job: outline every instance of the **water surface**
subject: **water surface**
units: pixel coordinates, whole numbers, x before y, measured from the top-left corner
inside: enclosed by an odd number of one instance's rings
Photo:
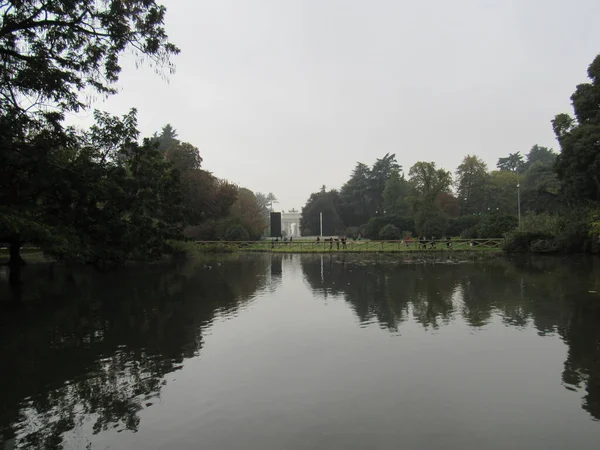
[[[502,257],[484,261],[420,260],[344,255],[259,255],[206,257],[177,265],[130,267],[111,274],[47,265],[32,265],[24,270],[25,285],[19,292],[9,291],[7,274],[0,271],[0,448],[181,449],[503,449],[597,449],[600,437],[600,261],[588,258],[532,258],[513,260]]]

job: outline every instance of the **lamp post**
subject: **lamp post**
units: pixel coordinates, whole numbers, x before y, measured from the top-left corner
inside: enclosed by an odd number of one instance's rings
[[[324,213],[320,212],[320,237],[323,237],[323,214]]]
[[[521,226],[521,215],[520,196],[520,189],[519,174],[518,169],[516,170],[517,176],[517,192],[518,212],[518,223],[519,229]]]

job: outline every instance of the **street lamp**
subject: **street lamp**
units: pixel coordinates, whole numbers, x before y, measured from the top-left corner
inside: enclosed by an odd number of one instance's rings
[[[519,229],[521,226],[521,215],[520,196],[520,189],[519,174],[518,169],[516,170],[517,176],[517,192],[518,212],[518,223]]]

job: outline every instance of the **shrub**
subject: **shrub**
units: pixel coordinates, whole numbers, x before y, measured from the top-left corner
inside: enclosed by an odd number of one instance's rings
[[[227,227],[223,235],[224,240],[229,241],[248,241],[250,237],[248,231],[240,224],[232,224],[234,225]]]
[[[401,232],[395,225],[391,224],[387,224],[380,230],[379,235],[379,239],[384,240],[398,240],[402,238]]]
[[[532,251],[532,242],[537,241],[536,248],[542,248],[543,244],[539,241],[554,241],[555,239],[554,235],[536,232],[529,232],[513,231],[506,235],[503,246],[504,251],[511,253],[526,253]]]
[[[483,215],[481,220],[477,226],[477,237],[482,238],[496,238],[504,236],[508,232],[514,230],[518,224],[517,218],[511,215],[505,215],[492,213],[490,214]]]
[[[537,214],[535,213],[531,213],[522,217],[522,221],[518,231],[527,232],[538,232],[556,236],[560,233],[562,226],[561,220],[558,216],[542,213]]]
[[[560,247],[559,242],[555,239],[537,239],[531,241],[530,246],[530,251],[533,253],[554,253],[559,251]]]
[[[466,215],[454,219],[450,219],[447,226],[446,233],[449,236],[459,236],[463,237],[463,233],[464,233],[471,229],[467,234],[472,234],[474,231],[476,234],[476,227],[481,220],[481,216],[477,215]],[[474,235],[469,235],[465,238],[472,238],[477,237]]]
[[[376,217],[372,217],[364,226],[364,237],[371,239],[378,239],[380,232],[382,228],[390,223],[390,218],[383,216],[378,216]]]

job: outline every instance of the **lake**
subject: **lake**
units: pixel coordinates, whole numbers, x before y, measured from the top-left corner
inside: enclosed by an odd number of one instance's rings
[[[41,264],[25,267],[23,287],[10,291],[7,271],[0,272],[0,449],[26,448],[105,449],[238,449],[251,450],[290,449],[598,449],[600,439],[600,260],[586,257],[456,259],[410,256],[237,254],[196,258],[183,263],[128,267],[106,275],[87,268],[69,270],[59,265]]]

